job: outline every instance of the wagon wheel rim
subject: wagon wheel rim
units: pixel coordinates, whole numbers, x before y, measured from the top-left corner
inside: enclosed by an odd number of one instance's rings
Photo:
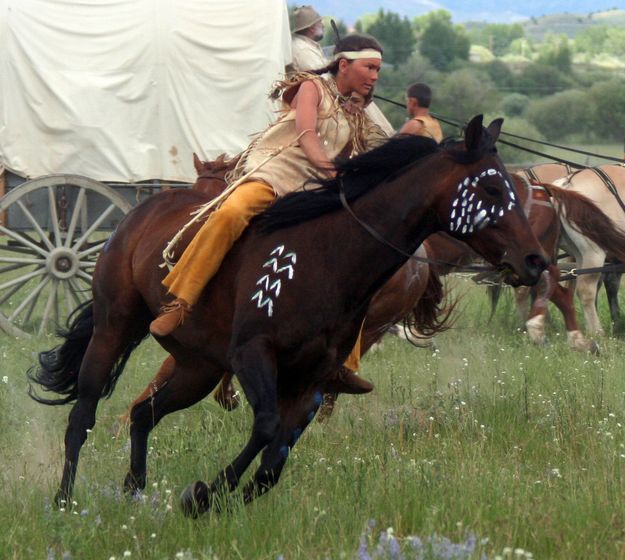
[[[0,328],[10,335],[23,337],[50,332],[64,323],[73,309],[91,298],[91,282],[96,260],[110,233],[132,206],[122,195],[103,183],[79,175],[57,174],[28,181],[10,191],[0,199],[0,216],[4,219],[0,227]]]

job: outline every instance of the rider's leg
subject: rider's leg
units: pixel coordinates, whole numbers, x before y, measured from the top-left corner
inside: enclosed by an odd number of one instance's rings
[[[177,263],[163,281],[169,292],[177,297],[173,303],[163,307],[160,315],[150,324],[150,331],[157,336],[166,336],[182,323],[186,315],[197,301],[203,289],[218,270],[224,258],[234,243],[241,235],[253,217],[261,212],[275,200],[274,190],[263,182],[247,182],[237,187],[203,225],[190,243]]]

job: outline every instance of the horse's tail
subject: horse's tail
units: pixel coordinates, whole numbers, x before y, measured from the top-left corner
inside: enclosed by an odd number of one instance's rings
[[[405,324],[410,333],[416,337],[427,338],[431,337],[438,333],[448,330],[452,325],[450,319],[452,313],[455,307],[455,302],[449,304],[444,301],[445,297],[445,291],[438,272],[430,265],[427,284],[423,294],[413,309],[412,314],[406,319]]]
[[[40,403],[48,405],[62,405],[74,401],[78,396],[78,377],[83,359],[92,336],[94,327],[93,300],[81,304],[73,310],[67,321],[68,325],[67,329],[59,329],[58,336],[65,339],[63,343],[50,350],[40,352],[38,357],[39,365],[29,369],[27,374],[30,384],[28,392],[30,397]],[[101,397],[108,397],[112,392],[118,379],[121,374],[130,355],[142,340],[142,338],[130,342],[116,363],[102,392]],[[56,399],[49,399],[39,396],[35,391],[33,383],[41,386],[45,392],[54,392],[64,397]]]
[[[591,240],[604,250],[622,260],[625,259],[625,232],[619,229],[609,217],[595,204],[587,197],[579,193],[548,184],[544,184],[545,189],[558,204],[558,211],[562,215],[564,211],[566,221],[576,230]]]
[[[488,322],[492,321],[496,311],[497,306],[501,296],[502,290],[502,285],[498,283],[496,284],[492,284],[487,286],[487,291],[489,298],[491,308],[489,317]]]

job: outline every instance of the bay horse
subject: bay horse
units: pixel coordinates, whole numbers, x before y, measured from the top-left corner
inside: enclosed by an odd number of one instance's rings
[[[444,295],[438,272],[427,262],[429,242],[427,239],[415,252],[416,259],[409,259],[380,289],[373,297],[364,321],[360,348],[361,357],[388,332],[391,327],[400,321],[408,321],[409,325],[418,328],[421,333],[430,336],[445,329],[446,321],[453,307],[442,305]],[[212,161],[202,161],[194,152],[193,161],[197,174],[197,179],[191,188],[207,194],[213,198],[221,193],[226,185],[225,174],[235,168],[238,157],[228,160],[224,154]],[[121,426],[127,424],[132,407],[149,398],[169,381],[175,370],[175,360],[169,355],[161,365],[156,375],[147,385],[143,392],[134,399],[126,414],[119,418]],[[224,371],[224,375],[214,394],[214,398],[224,409],[233,410],[239,405],[239,397],[232,384],[233,373]],[[327,419],[331,414],[338,394],[333,392],[325,395],[318,419]],[[447,236],[447,243],[456,243],[466,248],[465,244]]]
[[[480,114],[466,126],[464,141],[439,145],[426,137],[394,137],[378,148],[337,165],[337,177],[322,182],[318,188],[282,197],[258,217],[229,253],[216,276],[209,282],[189,319],[171,335],[157,340],[175,359],[175,374],[152,398],[133,407],[131,414],[131,462],[123,487],[130,494],[145,488],[148,435],[164,416],[198,402],[216,386],[225,370],[234,372],[254,413],[252,432],[241,453],[208,484],[199,480],[185,488],[180,502],[184,513],[193,516],[218,507],[220,495],[234,490],[251,462],[262,451],[260,466],[241,492],[246,504],[276,485],[292,448],[315,415],[328,382],[353,347],[373,295],[400,268],[429,234],[443,230],[467,241],[478,254],[506,272],[510,283],[536,283],[548,263],[524,216],[508,174],[496,152],[495,143],[501,129],[501,118],[484,128]],[[111,394],[129,356],[145,336],[165,294],[163,286],[162,250],[198,206],[210,198],[194,190],[170,190],[151,196],[128,213],[104,247],[93,273],[93,301],[78,308],[61,345],[39,354],[39,367],[29,373],[31,381],[61,397],[48,400],[31,389],[31,396],[43,404],[58,405],[73,402],[65,437],[65,461],[56,504],[71,498],[81,447],[94,424],[98,400]],[[183,250],[199,227],[188,228],[177,249]]]

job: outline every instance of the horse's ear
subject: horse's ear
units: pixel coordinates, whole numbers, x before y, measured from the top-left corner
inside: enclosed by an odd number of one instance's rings
[[[193,154],[193,160],[194,166],[199,177],[203,171],[203,164],[202,162],[195,152]]]
[[[472,118],[471,120],[465,129],[465,143],[467,151],[471,151],[478,150],[480,146],[480,143],[483,131],[483,115],[480,114]]]
[[[492,138],[492,142],[495,143],[500,135],[502,127],[504,120],[503,118],[499,118],[494,120],[488,125],[487,129],[489,133]]]

